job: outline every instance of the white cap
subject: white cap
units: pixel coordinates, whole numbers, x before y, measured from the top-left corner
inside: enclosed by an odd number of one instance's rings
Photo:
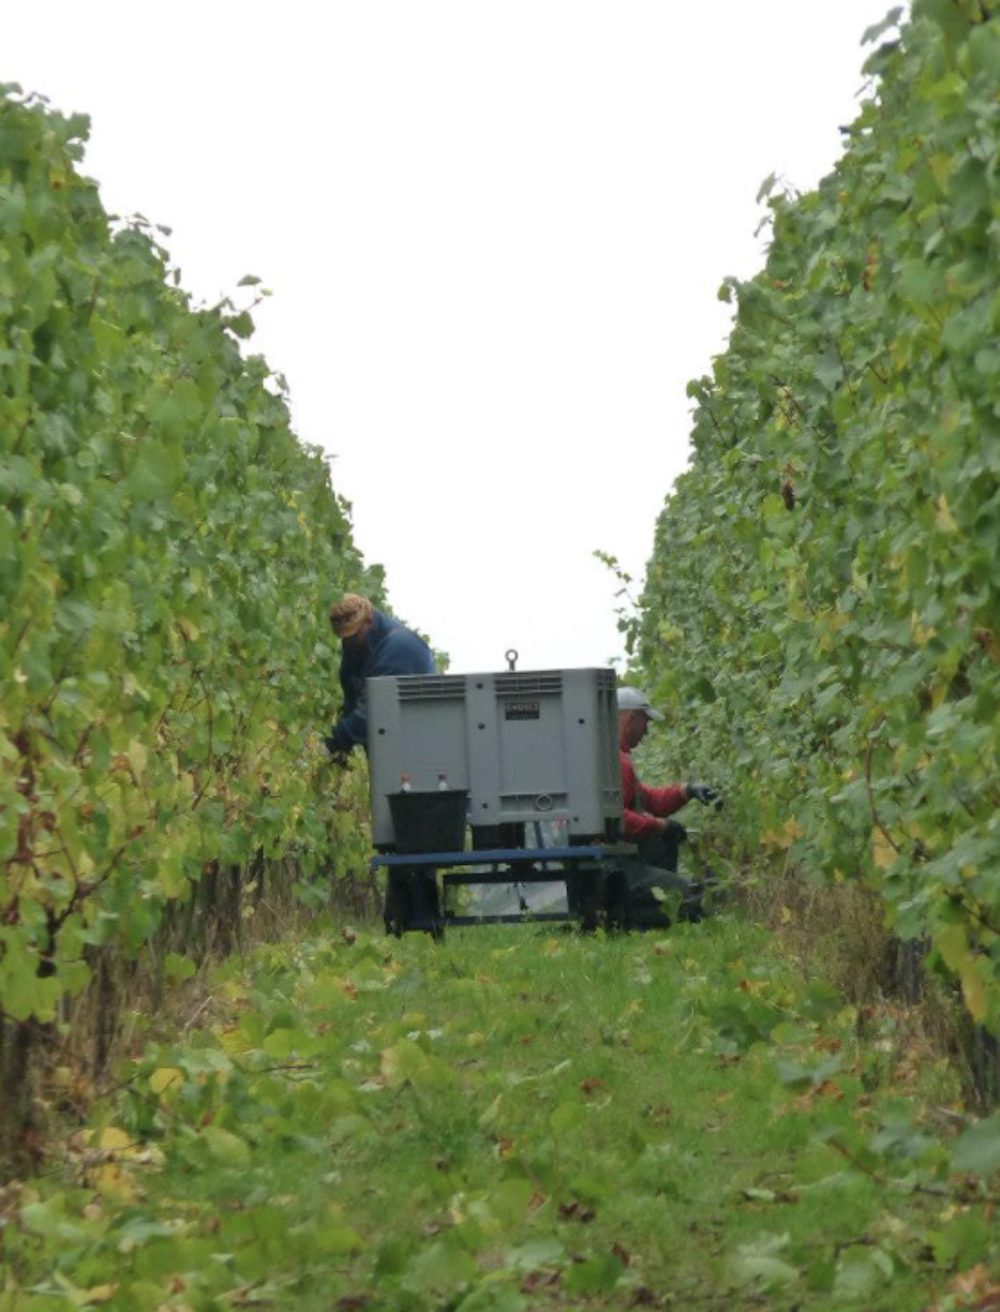
[[[617,702],[619,711],[643,711],[649,719],[657,721],[663,720],[663,715],[651,706],[647,697],[641,690],[632,687],[622,686],[617,691]]]

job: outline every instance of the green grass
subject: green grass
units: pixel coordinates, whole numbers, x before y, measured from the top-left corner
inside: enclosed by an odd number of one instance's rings
[[[984,1189],[949,1172],[950,1148],[922,1130],[898,1088],[885,1078],[883,1058],[857,1047],[853,1014],[829,987],[796,974],[759,929],[723,915],[703,925],[626,938],[584,937],[527,927],[456,930],[440,946],[419,935],[398,941],[330,930],[303,942],[264,947],[215,973],[202,1029],[149,1047],[85,1131],[70,1137],[59,1169],[2,1199],[0,1312],[80,1307],[178,1312],[245,1306],[315,1310],[595,1308],[863,1308],[871,1311],[961,1307],[946,1290],[963,1271],[981,1292],[995,1252]]]

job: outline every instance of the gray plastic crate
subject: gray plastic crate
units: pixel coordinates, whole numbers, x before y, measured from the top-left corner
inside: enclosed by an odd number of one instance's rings
[[[473,674],[388,676],[367,680],[368,746],[371,775],[373,839],[379,849],[397,846],[388,797],[398,791],[405,774],[414,792],[433,791],[442,779],[450,788],[467,790],[469,824],[482,835],[493,829],[540,820],[564,820],[569,841],[617,837],[622,812],[617,731],[616,678],[612,669],[580,669]]]

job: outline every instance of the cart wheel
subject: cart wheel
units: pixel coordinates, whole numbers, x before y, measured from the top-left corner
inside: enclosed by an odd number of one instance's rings
[[[443,941],[444,927],[440,901],[440,894],[436,870],[424,869],[414,871],[408,886],[410,898],[410,927],[416,926],[427,931],[435,942]]]
[[[606,925],[609,930],[628,932],[630,925],[628,890],[627,879],[623,871],[616,869],[608,872],[606,884]]]
[[[390,870],[388,874],[384,912],[384,921],[386,934],[400,938],[406,926],[407,914],[407,888],[404,874],[397,870]]]
[[[594,933],[598,926],[602,909],[601,882],[596,871],[575,871],[567,882],[567,903],[571,914],[577,918],[582,933]]]

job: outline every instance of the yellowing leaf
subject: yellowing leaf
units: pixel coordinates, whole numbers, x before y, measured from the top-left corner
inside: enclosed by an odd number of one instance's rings
[[[84,1292],[84,1295],[86,1304],[100,1304],[109,1302],[120,1287],[116,1284],[100,1284],[92,1287]]]
[[[412,1039],[401,1039],[382,1052],[381,1068],[383,1081],[392,1089],[399,1089],[405,1084],[412,1084],[414,1089],[443,1089],[455,1079],[452,1071],[443,1061],[425,1051]]]
[[[184,1083],[184,1074],[179,1068],[163,1067],[156,1070],[149,1076],[149,1085],[152,1092],[158,1096],[169,1090],[178,1088]]]
[[[364,1241],[358,1233],[349,1227],[338,1226],[320,1231],[317,1237],[319,1245],[324,1252],[337,1256],[345,1256],[359,1252],[364,1248]]]
[[[498,1123],[502,1099],[502,1095],[498,1094],[486,1109],[481,1115],[478,1122],[480,1128],[487,1131]]]
[[[139,1192],[132,1177],[116,1162],[108,1162],[96,1168],[93,1175],[93,1186],[101,1196],[118,1203],[127,1204],[137,1201]]]
[[[938,497],[935,523],[942,532],[955,533],[959,530],[951,511],[946,495],[943,493]]]
[[[923,647],[936,635],[936,629],[932,626],[926,626],[922,623],[918,614],[915,610],[911,615],[910,623],[911,633],[917,645]]]
[[[934,945],[947,967],[959,978],[965,1004],[975,1022],[983,1022],[987,1013],[986,978],[984,973],[988,968],[987,960],[974,952],[969,942],[967,927],[960,924],[948,924],[935,934]]]
[[[931,155],[929,161],[930,170],[939,187],[945,190],[954,166],[953,155],[940,151]]]
[[[97,1145],[101,1148],[113,1151],[125,1149],[133,1145],[134,1141],[132,1136],[119,1127],[109,1126],[100,1130],[97,1139]]]
[[[786,925],[792,922],[794,918],[791,909],[786,905],[782,905],[779,917],[781,924]]]
[[[428,1056],[414,1040],[402,1039],[397,1043],[388,1047],[382,1052],[380,1060],[380,1071],[383,1079],[389,1087],[398,1087],[409,1081],[419,1084],[427,1068]]]
[[[794,817],[789,817],[780,828],[771,830],[761,835],[761,843],[777,850],[787,850],[795,841],[803,836],[804,830]]]
[[[149,700],[149,695],[141,685],[137,681],[132,673],[127,671],[123,677],[123,691],[127,696],[136,695],[140,697],[144,700]]]
[[[944,702],[949,692],[951,685],[951,680],[947,677],[942,677],[937,680],[932,689],[931,694],[931,704],[933,709],[938,709]]]
[[[135,778],[141,778],[145,771],[148,758],[148,750],[138,739],[132,739],[129,743],[126,754]]]
[[[985,1020],[987,1011],[986,994],[982,971],[982,963],[980,959],[970,959],[961,972],[960,976],[963,998],[970,1015],[975,1022],[981,1023]]]
[[[873,861],[876,868],[882,870],[889,868],[895,861],[898,854],[887,836],[882,829],[877,828],[872,830]]]

